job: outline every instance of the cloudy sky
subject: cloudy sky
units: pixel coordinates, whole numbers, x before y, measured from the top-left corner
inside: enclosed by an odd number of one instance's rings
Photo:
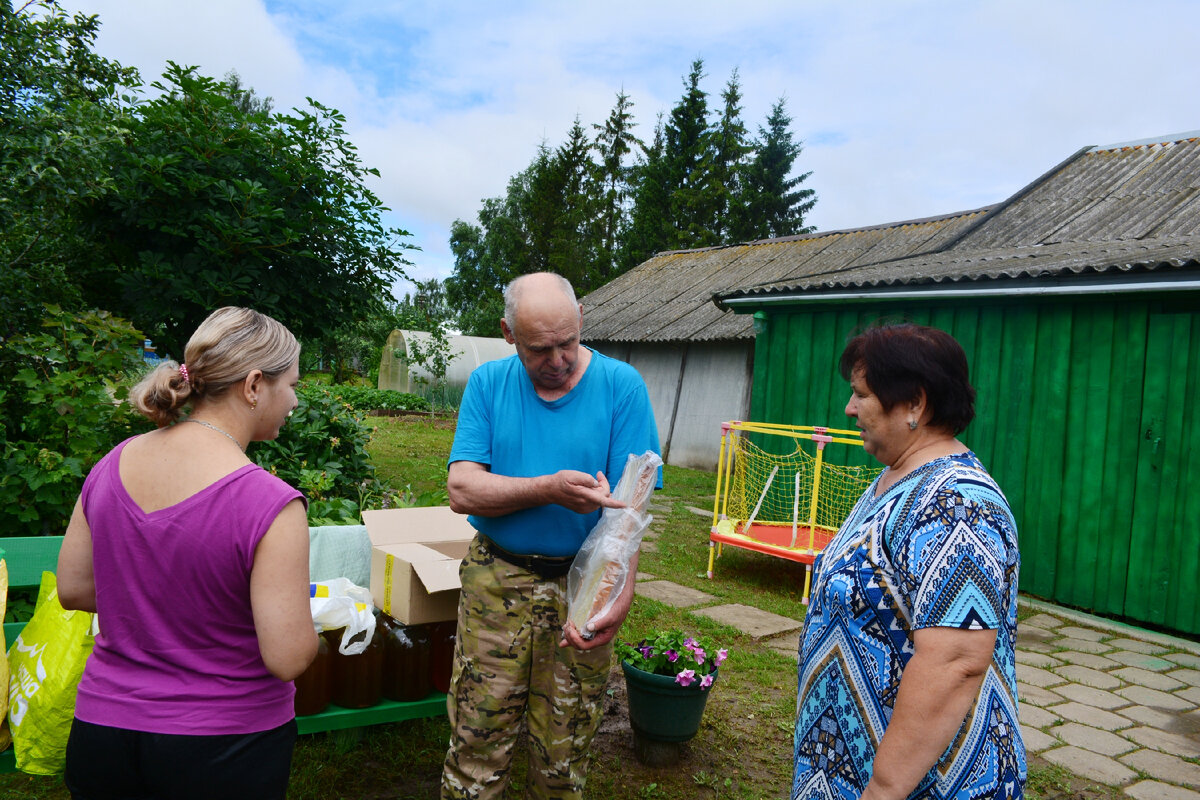
[[[482,198],[503,195],[508,178],[529,164],[539,143],[560,144],[577,115],[585,127],[603,122],[622,88],[631,98],[640,136],[649,140],[658,114],[670,114],[694,58],[703,58],[711,107],[735,68],[740,75],[747,126],[755,132],[778,97],[786,97],[796,139],[805,144],[797,165],[819,200],[808,221],[826,232],[972,209],[1002,200],[1084,146],[1111,144],[1200,129],[1200,64],[1192,56],[1200,23],[1200,4],[1192,0],[805,0],[544,2],[411,0],[62,0],[67,9],[100,15],[99,53],[140,69],[147,83],[161,74],[168,59],[218,77],[233,69],[280,110],[301,105],[308,96],[341,110],[364,162],[383,174],[371,187],[391,209],[386,222],[411,232],[413,276],[445,278],[454,267],[446,239],[454,218],[474,221]]]

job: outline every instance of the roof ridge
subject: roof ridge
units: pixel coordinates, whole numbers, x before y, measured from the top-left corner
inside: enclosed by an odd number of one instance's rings
[[[993,204],[973,209],[899,221],[852,228],[839,229],[755,240],[696,248],[656,252],[651,258],[661,256],[713,251],[725,249],[819,239],[824,237],[843,234],[850,234],[938,222],[954,218],[990,212],[1000,204]]]
[[[1147,146],[1174,144],[1184,141],[1194,140],[1200,138],[1200,130],[1191,131],[1168,135],[1105,145],[1093,146],[1086,152],[1091,153],[1122,149],[1130,149]]]

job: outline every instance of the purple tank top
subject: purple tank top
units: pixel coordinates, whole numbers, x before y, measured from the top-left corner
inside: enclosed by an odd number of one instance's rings
[[[270,675],[260,655],[250,604],[250,577],[255,548],[283,507],[302,494],[256,465],[246,465],[174,506],[145,514],[132,499],[119,478],[118,463],[127,439],[97,463],[85,480],[80,500],[91,531],[99,633],[79,686],[75,716],[90,723],[156,733],[202,735],[258,732],[276,727],[293,718],[294,685]]]

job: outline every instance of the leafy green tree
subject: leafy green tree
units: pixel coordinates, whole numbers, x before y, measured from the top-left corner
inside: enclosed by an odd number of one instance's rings
[[[75,219],[79,209],[112,189],[113,175],[107,160],[110,144],[124,140],[129,110],[119,94],[120,87],[138,85],[137,71],[93,54],[92,48],[100,25],[96,16],[69,15],[55,2],[27,2],[15,9],[11,0],[0,0],[0,338],[38,326],[45,301],[79,309],[83,302],[69,271],[72,264],[91,250],[89,240],[78,232]]]
[[[0,372],[12,377],[0,385],[0,451],[0,532],[35,534],[63,534],[86,473],[113,445],[132,434],[149,429],[150,425],[122,401],[127,395],[126,375],[136,374],[144,365],[140,360],[142,337],[129,323],[106,312],[67,312],[55,306],[43,307],[43,319],[29,330],[0,341]]]
[[[179,353],[188,335],[215,306],[246,305],[278,318],[304,340],[319,341],[337,320],[361,319],[378,308],[378,298],[404,273],[405,232],[382,225],[383,206],[364,181],[379,172],[363,166],[346,135],[342,114],[315,101],[291,114],[270,115],[258,110],[242,111],[243,89],[171,63],[163,81],[151,85],[161,92],[132,117],[127,142],[109,152],[115,186],[92,204],[85,221],[97,243],[94,264],[79,267],[86,301],[129,317],[170,352]]]
[[[810,233],[815,229],[804,224],[804,217],[816,204],[815,190],[798,188],[812,174],[809,172],[790,178],[794,164],[802,149],[802,145],[793,140],[791,129],[792,118],[787,114],[785,98],[781,98],[773,105],[764,127],[759,127],[759,136],[755,143],[755,154],[743,173],[745,182],[742,207],[736,213],[730,234],[734,241],[748,241],[757,239]]]

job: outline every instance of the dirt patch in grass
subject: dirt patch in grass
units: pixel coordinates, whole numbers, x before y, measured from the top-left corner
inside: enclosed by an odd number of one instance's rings
[[[792,769],[790,733],[780,730],[764,735],[763,725],[774,725],[768,719],[744,713],[745,709],[722,697],[720,683],[716,684],[697,737],[681,746],[679,761],[672,766],[650,767],[637,760],[629,718],[624,676],[618,664],[610,674],[609,693],[601,726],[591,748],[592,761],[586,797],[640,796],[670,798],[765,797],[786,797]],[[772,689],[760,702],[770,704],[784,697],[785,689]]]

